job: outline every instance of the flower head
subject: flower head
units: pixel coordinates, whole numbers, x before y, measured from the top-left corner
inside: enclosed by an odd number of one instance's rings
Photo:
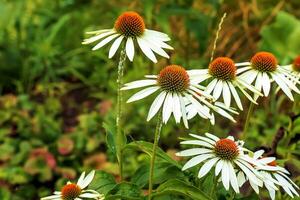
[[[293,101],[294,99],[291,91],[294,91],[300,94],[300,90],[296,86],[293,80],[294,78],[290,71],[287,70],[283,67],[278,65],[276,57],[272,54],[268,52],[258,52],[252,57],[250,62],[237,63],[236,66],[244,66],[236,71],[239,75],[239,77],[247,83],[250,84],[255,80],[255,87],[258,91],[263,92],[264,96],[268,96],[270,92],[272,82],[275,81],[281,90]],[[254,98],[257,99],[259,95],[255,94]]]
[[[228,109],[231,105],[232,96],[235,101],[239,109],[243,111],[242,103],[236,89],[237,88],[251,101],[256,104],[256,101],[250,96],[246,90],[247,89],[256,94],[261,96],[261,93],[255,89],[252,85],[248,84],[237,76],[237,69],[233,60],[227,57],[218,57],[212,61],[207,69],[191,70],[193,76],[198,83],[200,83],[206,80],[210,80],[205,91],[213,96],[216,101],[222,96],[225,104]]]
[[[88,199],[103,200],[104,200],[104,196],[96,191],[94,190],[85,190],[86,187],[90,184],[94,177],[95,173],[95,171],[91,171],[85,178],[85,172],[82,173],[76,184],[74,183],[69,182],[60,190],[62,191],[55,191],[53,195],[41,198],[41,200],[80,200],[88,198]]]
[[[264,151],[265,150],[260,150],[255,152],[254,151],[253,157],[255,165],[254,166],[258,171],[262,177],[263,183],[266,188],[268,191],[272,200],[275,200],[276,191],[279,190],[277,186],[281,186],[286,193],[293,198],[295,196],[299,196],[298,192],[295,190],[298,189],[299,191],[299,187],[287,176],[290,174],[285,168],[281,167],[277,164],[276,159],[275,157],[263,157]],[[255,182],[254,184],[251,180],[249,180],[250,184],[254,190],[258,193],[259,193],[258,186]],[[244,179],[244,181],[240,183],[242,185],[246,179]]]
[[[168,54],[163,49],[173,49],[172,47],[165,43],[170,40],[167,34],[162,33],[157,31],[146,29],[146,27],[143,19],[138,13],[131,11],[125,12],[118,17],[114,24],[114,28],[110,29],[105,29],[86,33],[95,35],[85,40],[84,39],[83,44],[89,44],[97,41],[101,41],[91,50],[96,50],[104,46],[110,42],[114,41],[110,49],[109,54],[109,58],[113,57],[123,41],[126,41],[125,48],[126,54],[130,61],[133,61],[135,51],[134,47],[134,43],[137,42],[143,53],[152,61],[156,63],[157,60],[153,52],[154,52],[164,57],[169,58]]]
[[[180,156],[195,156],[183,165],[182,171],[203,163],[204,163],[200,168],[198,175],[199,179],[203,177],[210,171],[215,167],[215,176],[219,176],[226,190],[229,190],[230,186],[233,188],[236,193],[239,193],[239,187],[240,177],[235,175],[237,171],[239,171],[250,180],[261,186],[263,184],[257,171],[252,167],[255,163],[254,160],[249,157],[244,153],[249,151],[243,147],[243,141],[235,141],[233,137],[230,136],[226,138],[221,139],[214,135],[206,133],[206,137],[193,134],[189,135],[196,139],[181,142],[181,144],[190,145],[195,145],[200,147],[193,148],[179,152],[175,155]]]
[[[142,99],[158,91],[159,91],[159,95],[154,100],[150,108],[147,119],[149,122],[162,107],[162,114],[163,122],[166,124],[173,112],[176,123],[180,122],[182,117],[185,127],[188,127],[187,118],[187,106],[192,104],[194,109],[202,118],[209,119],[213,122],[213,115],[210,111],[210,109],[234,121],[234,119],[222,108],[217,105],[213,105],[211,101],[212,97],[204,92],[202,86],[198,85],[193,77],[191,76],[189,71],[185,70],[182,66],[176,65],[169,65],[161,70],[158,75],[147,75],[145,80],[140,80],[125,84],[122,90],[126,90],[144,87],[148,87],[133,95],[133,96],[128,99],[128,103]]]

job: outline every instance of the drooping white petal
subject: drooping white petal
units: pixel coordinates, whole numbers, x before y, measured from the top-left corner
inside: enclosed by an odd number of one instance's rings
[[[151,86],[153,87],[146,88],[138,92],[128,99],[127,102],[128,103],[142,99],[152,94],[157,91],[160,87],[158,86]]]
[[[92,193],[84,193],[82,194],[78,197],[83,198],[93,198],[94,199],[100,196],[100,194]]]
[[[176,123],[179,123],[182,115],[181,113],[180,102],[178,95],[175,92],[173,95],[173,112]]]
[[[217,79],[213,79],[208,85],[205,91],[209,94],[213,91],[218,81]]]
[[[162,41],[169,41],[170,39],[168,35],[164,33],[157,31],[153,30],[145,29],[144,35],[150,36],[150,37],[158,39]]]
[[[180,95],[182,94],[178,94],[178,95],[180,102],[181,111],[184,124],[187,129],[188,127],[187,116],[187,112],[186,112],[184,100],[182,96]]]
[[[252,64],[249,62],[243,62],[239,63],[235,63],[236,68],[237,67],[244,66],[250,66]],[[249,68],[250,68],[251,67],[249,67]]]
[[[253,158],[256,159],[260,158],[264,153],[264,150],[260,149],[262,150],[259,150],[255,152],[254,153]]]
[[[239,193],[239,189],[238,182],[234,169],[231,163],[229,162],[227,162],[228,169],[229,173],[230,181],[232,187],[236,193]]]
[[[167,92],[165,103],[164,101],[163,108],[162,119],[164,123],[168,123],[167,122],[169,119],[172,113],[173,109],[173,96],[171,92],[169,92],[168,94]]]
[[[220,140],[218,137],[209,133],[205,133],[205,135],[216,142]]]
[[[182,141],[181,144],[186,144],[195,145],[199,145],[204,147],[211,148],[211,149],[215,147],[209,143],[204,141],[194,140],[188,140],[186,141]]]
[[[204,137],[199,135],[193,134],[188,134],[193,137],[207,142],[211,144],[211,145],[215,145],[217,143],[209,138]]]
[[[205,163],[201,168],[199,171],[198,176],[198,178],[201,178],[207,174],[215,164],[220,158],[214,158],[210,159],[211,160],[205,162]]]
[[[83,172],[80,176],[77,182],[77,185],[82,185],[84,181],[85,176],[85,172]]]
[[[90,31],[86,32],[86,34],[98,35],[102,33],[114,30],[115,29],[100,29],[102,30]]]
[[[293,95],[292,95],[291,91],[286,84],[277,74],[273,73],[272,72],[272,77],[274,80],[282,90],[290,99],[292,101],[294,101]]]
[[[234,98],[237,105],[240,110],[243,110],[242,104],[238,94],[236,90],[232,84],[233,83],[228,83],[230,90]]]
[[[229,177],[230,179],[229,174],[228,163],[226,162],[229,162],[224,160],[223,163],[222,172],[221,174],[222,182],[226,190],[229,190]]]
[[[61,195],[52,195],[50,196],[49,196],[41,198],[41,200],[60,200],[61,199]]]
[[[152,39],[147,37],[148,36],[144,36],[143,39],[147,41],[145,42],[148,42],[150,48],[156,53],[166,58],[170,58],[168,54],[160,47],[158,43],[154,42],[156,41]]]
[[[221,171],[223,167],[224,162],[222,159],[218,161],[215,168],[215,176],[218,176]]]
[[[93,46],[92,50],[96,50],[102,47],[114,39],[120,35],[121,34],[114,34],[106,38],[100,42],[94,47]]]
[[[224,102],[227,107],[230,107],[231,101],[231,94],[228,86],[226,81],[223,81],[223,98]]]
[[[134,46],[133,39],[130,37],[128,37],[126,43],[126,52],[127,56],[131,62],[132,60],[133,62],[134,54]]]
[[[112,58],[115,54],[119,47],[124,37],[122,34],[121,36],[116,39],[113,43],[110,49],[109,54],[109,58]]]
[[[138,44],[140,47],[142,51],[152,62],[157,63],[157,60],[154,54],[148,44],[144,39],[137,37],[137,40]]]
[[[263,73],[262,75],[263,89],[265,96],[268,96],[270,91],[271,83],[268,75],[266,74],[268,73]]]
[[[147,118],[147,121],[151,120],[159,110],[161,107],[164,101],[166,94],[165,90],[164,92],[163,90],[155,99],[152,104],[149,110]]]
[[[182,169],[182,171],[183,171],[190,168],[195,166],[204,161],[210,158],[214,157],[214,154],[204,154],[194,157],[191,159],[186,163],[185,164]]]
[[[213,96],[216,101],[220,96],[222,92],[223,88],[223,82],[224,81],[220,80],[216,83],[216,85],[213,92]]]

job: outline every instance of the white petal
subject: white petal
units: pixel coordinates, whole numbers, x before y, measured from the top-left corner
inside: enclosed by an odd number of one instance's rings
[[[176,123],[179,123],[182,115],[181,113],[180,102],[178,95],[175,92],[173,95],[173,112]]]
[[[240,188],[246,181],[246,179],[244,173],[241,171],[239,171],[237,177],[238,183]]]
[[[213,158],[211,159],[204,164],[199,171],[198,176],[198,178],[201,178],[207,174],[219,159],[220,158]]]
[[[213,145],[215,145],[216,142],[208,138],[198,135],[192,134],[188,134],[191,136],[196,138],[207,142]]]
[[[271,85],[269,77],[267,74],[268,73],[263,73],[262,75],[263,89],[265,96],[268,96],[269,94]]]
[[[157,84],[157,81],[155,80],[137,80],[139,81],[135,81],[125,84],[123,88],[120,89],[122,90],[126,90],[138,88],[148,86]]]
[[[169,55],[157,44],[159,43],[155,43],[155,41],[150,38],[149,38],[145,36],[144,35],[143,39],[146,40],[146,41],[151,49],[156,53],[166,58],[169,58]]]
[[[230,107],[231,101],[231,94],[228,86],[226,81],[223,81],[223,98],[224,102],[227,107]]]
[[[258,91],[262,91],[262,86],[263,82],[262,77],[264,76],[261,74],[266,72],[259,72],[257,76],[256,82],[255,83],[255,87]],[[267,96],[265,93],[263,94],[266,96]],[[258,97],[258,95],[256,95],[254,96]]]
[[[208,85],[205,91],[209,94],[213,91],[218,81],[217,79],[213,79]]]
[[[223,88],[223,81],[221,80],[219,80],[216,85],[213,92],[213,96],[216,101],[220,96],[222,92]]]
[[[256,159],[260,158],[264,153],[264,150],[259,150],[255,152],[253,158]]]
[[[280,77],[274,73],[272,73],[272,76],[274,80],[282,90],[290,99],[292,101],[294,101],[293,95],[292,94],[286,83],[280,78],[282,77]]]
[[[205,135],[215,141],[219,141],[220,139],[216,136],[209,133],[205,133]]]
[[[234,98],[237,105],[240,110],[243,110],[242,104],[238,94],[236,90],[232,84],[233,83],[228,83],[229,87]]]
[[[152,94],[157,91],[160,87],[158,86],[151,86],[153,87],[146,88],[138,92],[132,96],[127,100],[127,104],[128,103],[139,100],[148,96]]]
[[[219,160],[216,165],[215,170],[215,176],[218,176],[222,169],[224,164],[224,161],[223,160]]]
[[[114,30],[109,30],[111,31],[105,32],[100,34],[84,40],[82,43],[83,44],[87,44],[92,43],[103,38],[116,33]]]
[[[164,101],[166,94],[166,92],[164,91],[162,92],[156,97],[151,106],[149,110],[148,117],[147,116],[147,121],[151,120],[159,110],[161,107]]]
[[[194,157],[191,159],[183,166],[182,171],[183,171],[190,168],[195,166],[196,165],[197,165],[202,162],[208,159],[209,158],[214,157],[214,155],[212,154],[204,154]]]
[[[133,39],[130,37],[129,36],[126,42],[126,52],[127,56],[131,62],[132,60],[133,62],[134,54],[134,46]]]
[[[179,143],[183,144],[198,145],[210,148],[214,148],[214,146],[204,141],[196,140],[186,140],[188,141],[183,141]]]
[[[41,200],[54,200],[61,199],[61,195],[52,195],[50,196],[49,196],[41,198]]]
[[[147,42],[146,42],[141,38],[137,37],[137,41],[142,51],[149,59],[155,63],[157,63],[157,60],[150,47],[149,47]]]
[[[239,189],[238,182],[234,169],[231,163],[228,162],[227,164],[228,164],[229,175],[230,177],[230,182],[232,187],[236,193],[239,193]]]
[[[81,189],[83,189],[87,187],[92,181],[94,177],[95,173],[95,170],[94,170],[90,172],[84,179],[81,184],[78,184],[78,187],[79,185]]]
[[[177,153],[176,152],[176,156],[193,156],[201,154],[210,153],[213,151],[211,149],[201,148],[191,148],[193,149],[189,149],[182,151],[181,151]]]
[[[221,174],[222,182],[226,190],[229,190],[229,172],[227,160],[226,162],[224,159],[223,164],[222,172]]]
[[[172,113],[173,109],[173,96],[171,92],[167,93],[166,99],[163,105],[163,110],[162,117],[164,124],[165,122],[166,124],[169,119]]]
[[[179,96],[181,111],[184,124],[187,129],[188,127],[188,125],[186,113],[185,104],[182,96],[180,94],[177,96]]]
[[[93,46],[92,50],[96,50],[102,47],[114,39],[120,35],[121,34],[114,34],[106,38],[100,42],[94,47]]]
[[[261,159],[259,159],[259,163],[260,162],[264,164],[268,164],[274,161],[275,160],[277,159],[274,157],[265,157]]]
[[[80,176],[77,182],[77,185],[82,185],[84,181],[85,176],[85,172],[83,172]]]
[[[93,193],[84,193],[82,194],[78,197],[83,198],[94,198],[94,199],[102,195],[94,193]]]
[[[109,58],[112,58],[115,54],[119,47],[124,37],[122,34],[121,36],[116,39],[113,43],[110,49],[109,54]]]

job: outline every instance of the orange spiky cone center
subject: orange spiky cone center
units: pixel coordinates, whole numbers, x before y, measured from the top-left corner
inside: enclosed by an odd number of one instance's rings
[[[251,64],[252,68],[253,68],[259,71],[264,72],[272,72],[276,70],[277,68],[277,61],[276,57],[272,54],[268,52],[258,52],[260,53],[256,53],[251,59]]]
[[[61,191],[62,197],[63,200],[73,200],[78,197],[81,193],[81,191],[82,191],[80,187],[76,184],[70,183],[72,184],[68,184],[63,187]]]
[[[224,160],[228,160],[230,161],[235,159],[239,154],[238,148],[237,144],[233,141],[229,139],[225,138],[227,139],[220,139],[220,140],[216,142],[214,150],[215,154],[219,157]]]
[[[219,57],[212,61],[212,62],[209,66],[209,74],[210,74],[214,77],[222,80],[227,81],[235,79],[236,75],[236,70],[237,70],[234,63],[232,59],[225,57]]]
[[[292,66],[295,71],[300,72],[300,56],[298,56],[294,61]]]
[[[139,36],[143,34],[145,30],[145,24],[143,19],[139,14],[135,12],[129,11],[130,12],[125,12],[118,17],[115,23],[114,27],[117,32],[125,36],[126,37],[135,37]]]

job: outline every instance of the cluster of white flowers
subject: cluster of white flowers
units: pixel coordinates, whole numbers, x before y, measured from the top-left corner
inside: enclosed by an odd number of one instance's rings
[[[144,79],[125,84],[122,90],[144,88],[132,96],[127,102],[133,102],[147,97],[156,92],[158,93],[149,109],[147,121],[153,118],[157,113],[162,112],[162,123],[167,123],[173,113],[176,124],[182,121],[188,129],[188,121],[198,115],[214,124],[215,120],[214,113],[218,113],[234,122],[232,115],[238,113],[232,106],[232,97],[238,109],[243,111],[243,106],[238,90],[248,99],[256,105],[258,96],[269,96],[273,82],[287,95],[290,100],[294,100],[292,92],[300,93],[297,86],[300,82],[300,57],[298,57],[292,65],[280,66],[274,55],[267,52],[259,52],[254,55],[249,62],[235,63],[232,59],[225,57],[218,57],[210,63],[207,69],[199,69],[187,70],[181,66],[175,64],[166,66],[156,75],[146,75]],[[296,190],[300,188],[288,177],[289,171],[277,165],[274,157],[263,157],[263,150],[253,153],[244,147],[244,142],[235,140],[231,136],[221,139],[214,135],[206,133],[206,137],[198,135],[190,134],[194,139],[181,142],[181,144],[198,146],[197,148],[193,148],[179,152],[176,156],[194,156],[183,166],[182,170],[186,170],[199,164],[204,163],[199,170],[198,177],[201,178],[214,168],[215,174],[223,184],[227,191],[231,187],[238,194],[242,185],[248,181],[257,194],[260,188],[265,186],[273,200],[275,199],[275,193],[281,186],[291,197],[299,196]],[[136,42],[147,58],[156,63],[157,59],[154,53],[170,58],[164,49],[174,49],[165,42],[170,40],[169,36],[163,33],[152,30],[146,29],[143,18],[135,12],[126,12],[118,17],[113,28],[89,32],[95,36],[84,40],[83,44],[89,44],[100,40],[92,50],[98,49],[113,41],[109,51],[109,59],[115,55],[120,46],[124,49],[129,60],[133,62],[135,51],[134,47]],[[68,183],[60,192],[56,192],[51,196],[43,198],[41,200],[79,200],[83,198],[104,199],[103,195],[93,190],[84,190],[94,177],[94,170],[86,178],[84,172],[76,184]],[[222,95],[224,101],[218,101]]]

